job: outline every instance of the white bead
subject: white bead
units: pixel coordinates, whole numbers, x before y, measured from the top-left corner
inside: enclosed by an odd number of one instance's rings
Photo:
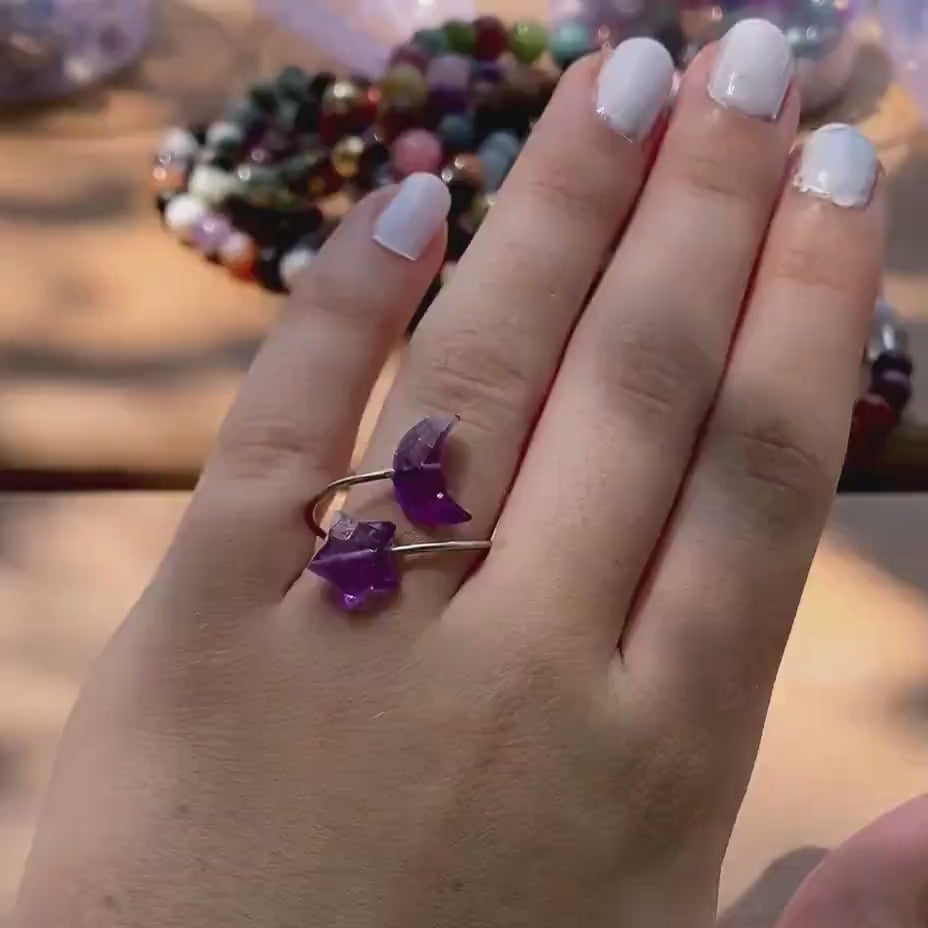
[[[210,145],[217,145],[225,143],[240,143],[243,139],[242,129],[233,123],[225,121],[219,121],[211,124],[206,134],[206,142]]]
[[[179,158],[192,158],[199,149],[199,145],[192,133],[185,129],[175,127],[166,131],[162,136],[158,147],[159,153],[172,155]]]
[[[188,191],[208,205],[215,207],[219,206],[230,196],[237,192],[240,188],[240,183],[235,176],[217,167],[206,165],[198,165],[191,173],[188,184]]]
[[[286,253],[280,260],[279,271],[281,279],[288,290],[292,290],[297,278],[302,271],[315,257],[315,252],[305,247],[298,247]]]
[[[197,224],[209,211],[207,205],[195,197],[189,194],[182,194],[175,197],[167,204],[164,214],[164,221],[168,228],[177,235],[180,240],[188,243],[192,241],[194,228]]]

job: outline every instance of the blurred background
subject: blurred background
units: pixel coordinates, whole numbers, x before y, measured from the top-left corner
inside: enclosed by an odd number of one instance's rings
[[[60,730],[89,664],[151,575],[172,533],[222,415],[283,298],[182,248],[156,209],[151,164],[168,128],[209,126],[256,81],[273,78],[285,64],[377,79],[390,60],[391,49],[421,28],[484,14],[543,23],[552,47],[557,29],[583,22],[593,43],[628,29],[656,29],[683,64],[694,48],[758,5],[585,0],[428,0],[0,0],[0,532],[0,928],[5,925]],[[928,235],[928,78],[922,68],[928,13],[917,0],[883,0],[878,7],[820,0],[782,0],[759,8],[793,30],[810,125],[837,119],[855,122],[876,144],[888,175],[893,212],[884,290],[895,337],[914,363],[911,398],[852,462],[817,557],[777,688],[755,776],[734,836],[723,882],[723,925],[769,927],[785,897],[824,852],[885,809],[928,788]],[[372,402],[372,415],[391,377],[387,368]],[[862,392],[872,375],[863,367]]]

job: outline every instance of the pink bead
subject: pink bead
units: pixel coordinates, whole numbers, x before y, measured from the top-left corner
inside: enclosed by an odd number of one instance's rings
[[[423,129],[411,129],[401,134],[393,143],[391,150],[391,163],[398,179],[418,172],[436,173],[441,165],[443,155],[441,143],[435,135]]]

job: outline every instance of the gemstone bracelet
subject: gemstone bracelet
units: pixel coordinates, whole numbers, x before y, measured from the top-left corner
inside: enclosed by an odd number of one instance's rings
[[[724,6],[644,4],[643,11],[597,18],[598,27],[573,18],[548,29],[533,21],[520,21],[507,29],[497,17],[483,16],[471,22],[451,19],[441,27],[419,31],[393,51],[386,71],[376,84],[362,77],[339,78],[326,71],[311,74],[296,66],[286,67],[271,80],[255,83],[212,124],[169,129],[162,138],[150,173],[156,204],[169,231],[238,278],[254,281],[273,292],[286,292],[298,271],[311,261],[350,204],[368,192],[421,170],[440,174],[451,194],[445,266],[411,322],[413,329],[486,216],[531,127],[545,107],[564,69],[585,53],[631,34],[649,33],[663,42],[680,66],[731,23]],[[912,366],[905,335],[888,304],[877,304],[865,364],[866,387],[855,405],[848,459],[850,466],[860,465],[881,446],[910,399]],[[840,0],[791,0],[784,26],[801,70],[808,77],[817,67],[833,80],[832,56],[845,46],[848,5]],[[817,101],[822,97],[822,85],[811,87]]]

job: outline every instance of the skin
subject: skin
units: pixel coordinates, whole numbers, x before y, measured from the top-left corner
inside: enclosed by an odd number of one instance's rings
[[[252,367],[165,560],[91,675],[68,727],[14,918],[15,928],[236,928],[250,926],[357,928],[708,926],[714,922],[720,864],[752,767],[772,685],[842,461],[866,332],[880,277],[884,208],[882,180],[866,208],[841,209],[788,184],[799,103],[792,89],[776,121],[753,120],[716,105],[704,91],[716,49],[709,48],[689,67],[665,133],[640,146],[611,133],[590,106],[598,59],[583,60],[565,76],[473,246],[415,334],[361,467],[383,468],[403,431],[429,412],[460,413],[451,452],[451,488],[475,519],[438,537],[495,537],[486,558],[452,555],[410,563],[399,596],[376,614],[352,618],[336,610],[319,579],[302,571],[315,546],[301,514],[310,495],[345,471],[372,382],[442,260],[440,235],[417,262],[404,261],[373,243],[370,227],[394,191],[376,193],[357,208],[310,266]],[[359,518],[394,518],[405,541],[417,539],[381,483],[353,491],[345,508]]]

